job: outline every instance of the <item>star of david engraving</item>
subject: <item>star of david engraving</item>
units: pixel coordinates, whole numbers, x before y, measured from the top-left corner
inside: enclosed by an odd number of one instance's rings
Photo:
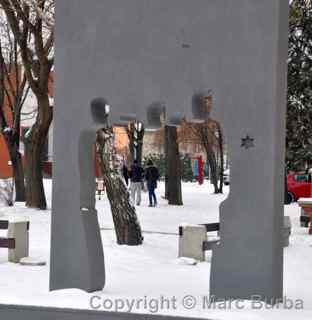
[[[256,139],[251,138],[248,134],[246,137],[241,139],[242,140],[241,147],[246,148],[244,149],[249,149],[255,147],[254,140]]]

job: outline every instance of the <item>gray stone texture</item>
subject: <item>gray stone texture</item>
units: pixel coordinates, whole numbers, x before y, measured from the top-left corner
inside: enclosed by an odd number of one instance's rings
[[[205,253],[203,249],[203,245],[204,241],[207,241],[207,232],[205,226],[197,225],[186,225],[184,226],[180,226],[181,234],[179,238],[179,251],[178,256],[183,257],[192,258],[199,261],[205,261]]]
[[[11,262],[15,263],[19,263],[21,258],[28,257],[29,253],[29,234],[27,226],[29,222],[30,221],[10,221],[9,224],[8,229],[8,233],[7,237],[15,239],[15,248],[13,249],[8,249],[8,261]]]
[[[59,166],[55,165],[54,174],[53,205],[51,245],[50,290],[66,288],[79,288],[89,292],[103,290],[105,283],[105,272],[103,248],[95,203],[95,190],[96,190],[94,161],[95,153],[96,130],[107,125],[107,115],[105,111],[107,103],[104,99],[95,97],[84,107],[85,113],[80,129],[73,125],[63,129],[68,130],[67,134],[74,139],[64,144],[65,131],[62,140],[56,130],[56,146],[55,153],[61,149],[63,155],[59,154]],[[80,120],[79,115],[73,112],[73,116]],[[65,151],[64,145],[73,150]],[[71,136],[72,131],[76,133],[76,137]]]
[[[289,240],[291,234],[291,230],[292,226],[290,217],[289,216],[285,216],[284,219],[283,237],[283,245],[284,247],[288,247],[290,243]]]
[[[87,288],[92,254],[101,250],[93,250],[92,241],[86,241],[88,231],[98,230],[96,214],[87,215],[88,224],[80,213],[80,178],[78,158],[80,133],[91,126],[89,104],[94,97],[103,96],[112,107],[111,120],[117,123],[121,114],[136,113],[138,120],[146,120],[146,107],[158,101],[164,102],[168,120],[178,112],[192,119],[192,98],[196,93],[213,90],[215,118],[221,121],[227,140],[231,162],[231,194],[221,207],[221,243],[213,251],[211,275],[211,294],[219,298],[248,298],[256,294],[268,299],[283,297],[283,245],[282,236],[283,214],[284,149],[288,0],[169,0],[165,1],[145,0],[56,0],[56,61],[54,169],[51,269],[51,288],[72,287]],[[253,139],[253,148],[241,148],[242,139],[248,136]]]
[[[231,190],[228,199],[220,206],[220,232],[221,242],[213,252],[210,283],[210,294],[218,298],[230,298],[249,299],[253,295],[260,295],[264,301],[283,297],[283,222],[284,162],[286,98],[286,76],[288,13],[288,1],[269,1],[240,1],[240,10],[237,2],[228,2],[231,26],[223,39],[225,44],[224,55],[224,63],[219,71],[223,81],[216,93],[217,106],[216,111],[217,117],[221,122],[228,142],[231,170]],[[247,149],[241,147],[242,139],[247,136],[252,137],[254,146]],[[231,21],[235,18],[236,22]]]

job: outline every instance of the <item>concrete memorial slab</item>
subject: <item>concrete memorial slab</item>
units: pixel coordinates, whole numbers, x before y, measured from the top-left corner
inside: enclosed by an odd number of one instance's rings
[[[90,170],[86,174],[80,167],[81,154],[90,153],[91,134],[87,136],[88,148],[82,150],[81,133],[90,131],[93,125],[90,115],[90,103],[97,97],[103,97],[110,107],[110,121],[117,124],[122,117],[131,115],[148,124],[147,106],[166,107],[167,119],[177,118],[177,114],[186,116],[188,120],[202,120],[206,114],[192,108],[192,100],[200,93],[213,92],[215,113],[214,117],[220,121],[226,135],[231,161],[231,192],[229,198],[222,204],[220,219],[220,243],[213,251],[211,274],[211,295],[219,299],[230,298],[250,299],[254,295],[259,295],[264,300],[281,298],[283,294],[283,230],[284,154],[288,0],[169,0],[165,1],[145,0],[56,0],[56,56],[54,158],[54,172],[50,288],[55,289],[76,287],[91,291],[104,287],[104,259],[96,213],[93,202],[95,187],[91,184],[84,188],[85,176],[91,181]],[[87,199],[87,213],[82,208],[81,199]]]
[[[8,231],[8,238],[10,239],[14,239],[15,244],[13,248],[8,250],[8,260],[11,262],[15,263],[19,263],[21,258],[28,257],[29,253],[29,221],[23,220],[25,221],[11,221],[9,222]]]
[[[206,227],[201,225],[183,225],[179,227],[180,232],[179,239],[179,246],[178,257],[185,257],[192,258],[199,261],[205,261],[205,253],[203,249],[203,244],[207,239],[207,234]]]
[[[8,216],[2,215],[0,222],[0,230],[7,230],[5,236],[0,236],[0,248],[8,248],[8,261],[14,263],[19,263],[21,258],[28,257],[29,253],[29,228],[30,224],[29,219],[19,216]]]
[[[283,194],[285,131],[287,36],[288,24],[288,1],[242,1],[241,6],[246,16],[235,16],[239,12],[232,6],[231,14],[241,21],[233,24],[224,39],[226,48],[222,67],[219,71],[222,75],[223,83],[219,85],[216,97],[218,118],[221,122],[227,139],[231,165],[231,188],[229,197],[220,207],[220,243],[213,252],[210,295],[219,298],[229,298],[248,299],[256,295],[269,302],[273,303],[283,296]]]

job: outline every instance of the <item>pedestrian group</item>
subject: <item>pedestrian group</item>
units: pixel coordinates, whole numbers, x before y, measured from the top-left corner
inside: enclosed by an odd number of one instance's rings
[[[160,177],[159,171],[155,165],[154,165],[152,160],[148,160],[145,170],[142,167],[135,159],[129,171],[125,163],[122,168],[122,172],[125,182],[128,187],[130,181],[130,195],[133,203],[140,207],[141,201],[141,194],[142,190],[147,190],[149,195],[149,207],[157,207],[157,199],[155,191],[157,187],[157,183]]]

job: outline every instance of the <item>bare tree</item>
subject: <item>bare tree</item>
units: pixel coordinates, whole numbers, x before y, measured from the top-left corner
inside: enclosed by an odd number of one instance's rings
[[[119,173],[112,169],[110,165],[109,153],[107,150],[108,145],[112,143],[113,132],[110,128],[99,130],[97,136],[97,153],[100,159],[103,178],[111,208],[112,215],[118,244],[135,245],[140,245],[143,241],[142,231],[137,216],[135,208],[130,202],[130,199],[128,191]]]
[[[179,131],[179,142],[183,143],[187,142],[201,146],[204,151],[205,151],[207,160],[210,168],[210,177],[211,181],[214,186],[214,193],[223,193],[223,179],[224,157],[224,140],[222,130],[220,123],[211,119],[209,119],[201,123],[188,123],[187,121],[183,121],[182,125]],[[219,154],[219,157],[216,155]]]
[[[210,170],[210,178],[215,190],[215,193],[220,193],[218,182],[218,168],[216,155],[215,148],[216,147],[215,132],[216,128],[215,127],[216,123],[213,121],[205,121],[207,122],[192,125],[192,127],[194,134],[198,139],[203,147],[205,151],[207,160],[209,164]]]
[[[223,193],[223,179],[224,157],[224,147],[223,149],[224,142],[222,130],[220,125],[217,121],[209,119],[203,123],[190,125],[195,136],[204,149],[205,151],[207,160],[209,164],[210,170],[210,178],[214,188],[215,193]],[[217,160],[217,152],[221,156]]]
[[[38,111],[35,123],[32,127],[27,140],[26,149],[26,205],[30,207],[34,207],[42,209],[46,209],[46,201],[43,184],[41,163],[42,159],[41,157],[48,132],[52,119],[52,109],[49,102],[48,87],[50,74],[53,64],[53,55],[54,33],[53,26],[54,22],[54,0],[0,0],[0,4],[5,13],[10,26],[20,50],[23,65],[28,82],[38,102]]]
[[[10,157],[12,165],[15,189],[16,194],[15,201],[25,201],[24,169],[22,162],[22,156],[19,151],[20,141],[21,113],[23,105],[29,91],[29,87],[27,84],[27,79],[25,74],[22,70],[20,63],[20,54],[17,42],[10,30],[6,20],[4,20],[2,15],[0,15],[0,25],[1,29],[0,36],[0,89],[1,93],[0,104],[1,133],[3,134]],[[4,108],[4,100],[8,101],[6,111]]]

